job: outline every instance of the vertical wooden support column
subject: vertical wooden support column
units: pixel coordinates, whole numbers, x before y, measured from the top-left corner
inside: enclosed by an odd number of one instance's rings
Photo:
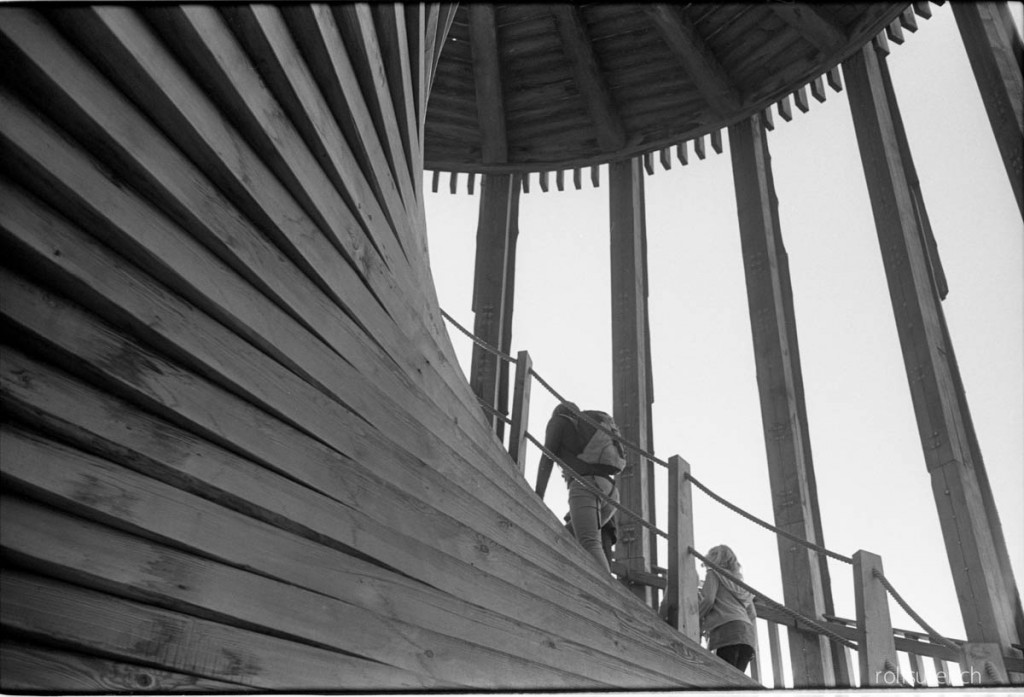
[[[955,3],[950,5],[964,44],[1005,167],[1022,216],[1024,216],[1024,79],[1021,66],[1021,40],[1013,25],[1013,21],[1006,2]]]
[[[1019,643],[1021,619],[1020,598],[1013,580],[994,503],[980,456],[928,260],[900,148],[896,124],[888,102],[880,58],[870,44],[844,62],[843,66],[856,134],[859,145],[918,427],[966,632],[970,641],[993,641],[1008,650],[1010,643]]]
[[[472,308],[475,314],[474,334],[484,342],[495,347],[503,346],[504,313],[506,308],[505,297],[507,285],[512,194],[512,175],[488,175],[483,177],[478,228]],[[499,408],[499,396],[500,358],[474,344],[472,351],[470,386],[481,401],[495,409]],[[491,424],[501,424],[500,420],[488,413]]]
[[[976,686],[1009,685],[1009,679],[1001,649],[997,643],[969,643],[962,645],[960,664],[962,681],[965,687]]]
[[[887,590],[873,573],[882,571],[881,558],[877,555],[860,550],[853,557],[856,616],[860,637],[858,643],[859,665],[861,686],[894,686],[900,683],[901,678],[888,606]]]
[[[639,159],[630,159],[609,164],[613,377],[613,415],[625,438],[644,449],[648,449],[650,401],[647,380],[647,336],[645,331],[646,299],[643,291],[646,263],[643,253],[642,171]],[[623,473],[617,478],[622,504],[648,520],[653,507],[649,495],[649,470],[644,460],[631,450],[627,450],[627,465]],[[616,559],[625,564],[629,571],[648,573],[653,542],[648,529],[629,519],[620,516]],[[636,584],[632,591],[649,604],[653,601],[650,587]]]
[[[668,460],[669,469],[668,476],[669,504],[668,517],[668,579],[665,602],[669,611],[668,621],[681,632],[695,641],[700,640],[698,591],[698,579],[694,557],[689,550],[694,545],[694,523],[692,505],[692,488],[687,476],[690,471],[690,464],[677,455]]]
[[[517,353],[517,357],[513,396],[508,452],[518,471],[522,475],[525,471],[526,436],[529,418],[529,410],[532,381],[531,371],[532,367],[532,361],[528,352],[524,350]]]
[[[502,320],[501,351],[506,354],[511,354],[512,328],[514,305],[516,254],[519,231],[518,227],[520,192],[520,175],[513,175],[509,208],[508,240]],[[509,377],[510,367],[508,362],[500,361],[498,407],[503,414],[507,411],[509,403]],[[503,437],[504,425],[500,420],[495,427],[499,438]]]
[[[775,524],[790,533],[818,544],[823,544],[807,427],[787,258],[782,242],[764,125],[760,115],[730,127],[729,132],[748,297]],[[829,611],[825,601],[828,588],[824,581],[826,569],[815,553],[780,536],[778,542],[786,605],[806,615],[817,618]],[[797,688],[831,686],[835,683],[833,655],[824,637],[789,628],[789,640],[794,684]]]

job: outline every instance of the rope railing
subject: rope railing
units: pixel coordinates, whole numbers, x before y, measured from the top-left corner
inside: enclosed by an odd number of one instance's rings
[[[514,357],[501,351],[485,342],[460,324],[450,315],[442,309],[440,311],[443,317],[469,338],[477,345],[486,351],[503,359],[512,364],[517,362]]]
[[[791,617],[795,620],[802,623],[815,633],[825,636],[834,641],[855,651],[858,649],[857,645],[829,629],[818,622],[806,616],[779,603],[745,582],[692,548],[688,547],[688,552],[725,578],[751,593],[767,605]]]
[[[959,650],[959,645],[952,641],[946,638],[935,630],[916,613],[895,589],[890,582],[878,568],[873,569],[873,576],[878,579],[889,594],[900,606],[928,635],[930,639],[947,647],[955,650]]]
[[[721,505],[765,529],[818,553],[850,565],[855,564],[853,559],[788,532],[750,513],[711,490],[687,471],[684,476],[693,485]],[[769,598],[705,557],[689,546],[689,552],[722,575],[755,595],[768,605],[800,622],[811,630],[853,650],[858,646],[819,623]],[[576,481],[588,491],[661,537],[669,540],[669,535],[587,482],[527,431],[524,436],[561,468],[566,475]],[[928,634],[931,639],[949,648],[959,650],[959,646],[938,633],[914,611],[879,570],[875,569],[874,574],[893,598]],[[612,432],[583,413],[577,408],[575,412],[579,419],[614,438],[626,448],[646,459],[667,468],[669,464],[652,453]],[[442,309],[443,316],[482,349],[510,363],[517,363],[516,359],[481,340],[462,326]],[[531,368],[529,373],[563,405],[573,404],[563,396],[538,373]],[[482,409],[508,424],[512,423],[512,418],[479,399]]]
[[[837,553],[784,530],[755,516],[717,494],[690,474],[686,473],[685,477],[698,488],[714,500],[745,518],[766,529],[816,552],[852,565],[853,561],[850,557]],[[670,467],[667,462],[607,429],[581,412],[577,412],[578,417],[593,427],[613,437],[626,448],[632,450],[643,457],[664,467]],[[484,342],[460,325],[442,310],[442,315],[477,344],[494,355],[514,363],[515,359]],[[552,386],[538,373],[531,368],[529,373],[563,405],[571,403]],[[481,401],[481,405],[490,413],[500,416],[506,423],[510,423],[506,417]]]

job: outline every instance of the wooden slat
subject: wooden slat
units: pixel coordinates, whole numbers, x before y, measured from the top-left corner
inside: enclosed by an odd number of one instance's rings
[[[703,134],[693,139],[694,149],[696,154],[700,160],[704,160],[706,157],[706,153],[705,140]]]
[[[352,350],[353,339],[367,346],[383,345],[411,377],[421,380],[423,387],[439,401],[465,393],[461,370],[442,371],[441,378],[449,387],[441,387],[432,373],[421,370],[421,357],[389,315],[415,319],[412,307],[400,313],[398,301],[389,302],[390,313],[380,307],[379,294],[374,294],[328,240],[308,232],[311,222],[251,152],[247,158],[245,144],[221,127],[217,115],[202,107],[202,97],[179,83],[182,89],[173,91],[176,105],[198,104],[191,124],[202,129],[207,143],[220,149],[225,160],[233,155],[259,209],[247,207],[245,212],[257,220],[273,220],[268,229],[279,231],[275,241],[303,259],[303,269],[293,267],[263,238],[212,182],[169,143],[161,132],[145,121],[128,102],[42,24],[30,17],[11,13],[3,30],[91,119],[78,121],[80,127],[103,132],[123,149],[125,156],[165,189],[165,198],[173,198],[182,211],[189,212],[189,230],[232,255],[271,288],[276,298],[311,327],[315,327],[351,361],[368,369],[381,358]],[[220,159],[202,160],[205,172],[216,172],[228,164]],[[356,315],[372,339],[350,326],[344,312]],[[331,298],[323,298],[304,274],[331,290]],[[468,414],[477,407],[468,397],[461,397]],[[174,84],[174,70],[167,68],[168,85]],[[256,200],[256,186],[264,193]]]
[[[415,477],[402,486],[415,497],[429,496],[431,506],[440,511],[451,508],[478,510],[464,518],[471,527],[449,530],[444,518],[432,517],[430,529],[423,530],[435,544],[449,540],[449,551],[467,560],[469,569],[495,568],[495,572],[483,588],[471,573],[465,584],[459,581],[460,567],[447,568],[438,583],[446,587],[460,582],[460,596],[470,598],[480,595],[479,603],[513,617],[531,617],[530,621],[559,627],[559,633],[613,654],[620,653],[639,666],[691,676],[700,674],[702,661],[697,653],[688,654],[685,645],[665,636],[664,648],[641,640],[639,644],[623,646],[621,641],[614,644],[594,636],[593,622],[607,624],[638,638],[656,629],[657,625],[644,620],[633,611],[624,615],[619,611],[612,620],[607,609],[585,609],[567,598],[560,602],[557,597],[567,593],[573,595],[588,588],[596,596],[618,603],[629,599],[627,591],[583,571],[590,557],[573,545],[564,547],[556,554],[554,544],[523,541],[528,549],[551,557],[551,571],[545,571],[520,557],[509,554],[505,547],[488,536],[497,531],[509,542],[521,539],[525,531],[504,525],[500,521],[515,520],[521,524],[529,524],[529,514],[509,512],[509,516],[496,520],[494,514],[502,508],[488,504],[487,486],[478,482],[476,496],[451,491],[453,473],[442,473],[416,466]],[[269,435],[274,434],[274,448],[282,447],[291,429],[279,422],[266,423],[267,418],[237,402],[224,403],[226,395],[187,395],[174,385],[177,370],[153,355],[128,359],[125,350],[138,352],[139,348],[129,349],[122,338],[114,350],[126,361],[141,368],[141,372],[121,377],[133,382],[142,379],[151,386],[148,391],[156,387],[155,381],[172,381],[159,388],[161,394],[173,395],[174,408],[189,411],[213,409],[218,415],[215,419],[201,418],[202,424],[216,422],[219,428],[242,428],[250,432],[242,437],[225,434],[221,437],[243,449],[265,449]],[[29,302],[11,282],[5,282],[4,292],[0,299],[8,316],[16,307],[24,310],[28,316],[19,318],[20,323],[31,317],[76,335],[86,328],[66,314],[54,325],[54,318],[45,319],[57,306]],[[269,462],[293,461],[308,465],[324,458],[312,445],[293,438],[280,455],[270,457]],[[417,518],[408,516],[404,508],[394,511],[397,519],[392,525],[422,527]],[[339,466],[344,472],[358,467],[358,463],[351,462],[345,465],[329,464],[321,475],[336,481]],[[88,346],[98,348],[99,334],[89,340],[76,342],[78,355],[84,358],[83,349]],[[373,467],[389,464],[389,469],[402,462],[402,457],[394,452]],[[538,599],[523,595],[522,587],[534,589],[550,600],[537,605]],[[581,627],[579,616],[552,610],[563,605],[587,615]],[[315,472],[305,471],[299,476],[307,482]],[[374,489],[363,490],[354,488],[363,499]],[[665,661],[680,651],[687,657]],[[472,480],[471,471],[459,477],[464,481]],[[390,478],[397,483],[402,483],[394,477],[400,473],[394,470]],[[334,496],[350,489],[344,487],[335,491]],[[398,558],[395,565],[400,568],[405,564]],[[266,456],[257,456],[258,461],[267,461]],[[571,556],[579,561],[566,563]],[[571,540],[562,529],[561,536]],[[106,359],[100,359],[101,364],[108,364]]]
[[[784,670],[779,631],[779,626],[776,622],[768,621],[770,655],[773,674],[773,686],[777,689],[785,688],[784,675]]]
[[[777,107],[779,115],[787,122],[792,120],[792,107],[789,95],[786,95],[777,102]]]
[[[591,175],[591,179],[592,185],[595,189],[599,186],[600,178],[600,168],[597,164],[590,167]]]
[[[4,474],[27,490],[45,492],[48,499],[56,498],[63,507],[89,517],[113,516],[156,539],[173,541],[177,547],[302,588],[311,590],[374,614],[396,635],[440,654],[451,650],[493,664],[499,652],[517,660],[538,663],[533,668],[536,678],[554,685],[573,681],[558,668],[596,659],[595,654],[569,657],[578,647],[554,652],[544,645],[538,632],[390,571],[305,538],[300,538],[142,476],[125,471],[102,460],[7,429],[4,433]],[[17,534],[19,521],[45,518],[46,512],[14,500],[9,515]],[[616,670],[606,670],[604,680],[615,680]],[[45,467],[33,467],[38,456],[46,459]],[[414,639],[428,631],[433,642]],[[54,518],[47,527],[59,529],[61,522]],[[449,637],[469,646],[448,645]],[[218,529],[217,536],[208,535],[204,529]],[[548,634],[546,641],[555,642],[559,637]],[[204,527],[195,526],[196,519],[204,521]],[[32,522],[33,530],[44,524]]]
[[[903,44],[905,39],[903,34],[901,21],[898,19],[890,23],[886,28],[886,34],[891,41],[896,44]]]
[[[926,0],[918,2],[913,2],[912,5],[915,14],[925,19],[931,18],[932,14],[929,2]]]
[[[824,103],[826,99],[826,91],[824,85],[824,81],[822,76],[817,76],[810,84],[811,95],[818,101]]]
[[[835,92],[841,92],[843,88],[842,85],[842,80],[839,67],[838,66],[826,72],[826,78],[829,85]]]
[[[599,65],[584,21],[577,7],[566,4],[555,4],[550,6],[562,41],[562,47],[569,59],[577,88],[585,101],[588,114],[593,121],[600,147],[604,151],[620,149],[625,143],[625,129],[611,90],[605,80],[604,72]]]
[[[710,140],[712,148],[716,154],[721,154],[723,151],[722,130],[716,129],[710,132]]]
[[[679,9],[671,5],[659,5],[644,5],[645,8],[672,52],[680,61],[687,74],[710,105],[720,116],[736,111],[742,100],[728,75],[704,41],[691,21],[680,13]]]
[[[555,178],[556,180],[556,188],[559,192],[564,190],[564,170],[557,170]]]
[[[38,645],[24,645],[5,640],[0,642],[0,671],[2,675],[4,691],[54,692],[59,694],[146,692],[166,693],[193,692],[249,692],[255,689],[241,684],[216,680],[78,653],[54,649]]]
[[[683,141],[676,145],[676,154],[677,158],[681,164],[685,166],[688,162],[688,146],[687,141]]]
[[[918,24],[913,7],[908,7],[900,14],[899,21],[902,27],[908,31],[912,32],[916,32],[918,28]]]
[[[670,170],[672,166],[671,149],[666,147],[661,149],[659,153],[659,158],[662,166],[664,170]]]
[[[538,179],[541,190],[545,193],[549,191],[549,171],[543,171],[538,174]]]
[[[582,168],[578,167],[573,169],[573,182],[575,190],[581,190],[582,186]]]
[[[836,24],[830,19],[817,11],[813,5],[803,4],[770,3],[766,5],[779,17],[795,29],[806,39],[824,53],[833,53],[841,49],[847,43],[848,39],[842,27]]]
[[[313,689],[336,689],[340,683],[355,689],[424,688],[452,686],[429,678],[340,653],[165,609],[5,568],[0,574],[0,607],[5,628],[30,633],[61,644],[97,652],[117,660],[159,663],[166,670],[178,671],[237,684],[242,691],[249,687],[278,690]]]
[[[808,99],[806,86],[802,86],[793,92],[793,98],[796,106],[802,113],[807,113],[809,109]]]
[[[774,130],[774,117],[773,112],[770,106],[761,112],[760,116],[761,116],[766,129],[769,131]]]
[[[495,24],[495,9],[493,5],[473,3],[468,6],[470,41],[473,59],[473,71],[476,95],[476,105],[482,139],[481,143],[482,161],[486,164],[507,162],[508,156],[508,147],[506,131],[505,112],[497,30]]]
[[[654,175],[654,170],[653,153],[649,152],[645,152],[642,156],[643,166],[648,175]]]

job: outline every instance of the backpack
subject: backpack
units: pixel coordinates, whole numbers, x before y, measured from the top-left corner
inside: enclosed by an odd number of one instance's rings
[[[581,420],[576,424],[581,436],[591,430],[593,431],[578,459],[593,466],[595,473],[611,475],[617,474],[625,468],[626,462],[623,448],[619,440],[621,435],[617,426],[612,417],[605,412],[588,410],[582,413],[600,425],[603,429],[598,429]],[[610,435],[604,431],[609,431],[615,435]]]

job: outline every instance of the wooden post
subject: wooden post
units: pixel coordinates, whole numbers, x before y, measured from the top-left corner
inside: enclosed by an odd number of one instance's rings
[[[882,572],[881,558],[877,555],[861,550],[853,555],[856,616],[860,638],[858,642],[859,664],[861,686],[895,686],[901,684],[901,678],[889,612],[887,593],[879,578],[875,577],[874,571]]]
[[[690,464],[678,456],[669,458],[668,487],[669,494],[668,529],[669,538],[668,549],[668,581],[665,600],[668,610],[668,621],[682,633],[698,643],[700,638],[698,603],[698,579],[694,557],[689,550],[694,544],[694,525],[692,503],[692,488],[689,480]]]
[[[760,115],[730,126],[729,133],[760,401],[773,504],[775,524],[790,533],[818,544],[823,544],[809,439],[787,256],[783,246],[765,129]],[[832,611],[827,580],[827,566],[809,549],[779,536],[778,545],[786,605],[814,619]],[[826,638],[790,627],[789,634],[794,686],[799,687],[819,687],[835,685],[835,661]]]
[[[532,382],[531,370],[532,366],[532,361],[528,352],[524,350],[518,352],[517,356],[508,452],[518,471],[521,475],[525,473],[526,455],[526,436],[529,418],[530,395]]]
[[[504,322],[506,280],[508,272],[512,175],[487,175],[483,176],[478,230],[472,308],[475,314],[474,334],[489,345],[499,348],[504,344],[502,337]],[[470,383],[472,389],[481,401],[495,409],[499,409],[499,358],[474,343],[472,350]],[[491,414],[487,414],[493,425],[502,423]]]
[[[951,8],[963,41],[1005,167],[1022,216],[1024,216],[1024,81],[1021,68],[1021,40],[1016,31],[1006,2],[953,3]]]
[[[609,164],[613,377],[613,415],[625,439],[648,451],[650,401],[647,370],[646,297],[643,293],[646,263],[643,253],[643,192],[640,159],[634,158]],[[648,521],[653,507],[649,495],[649,470],[641,457],[629,449],[625,471],[617,477],[622,503]],[[616,559],[623,562],[631,572],[649,573],[653,541],[648,529],[631,520],[619,517],[619,539],[616,546]],[[631,589],[648,604],[652,603],[652,592],[649,586],[635,585]]]
[[[750,668],[750,674],[752,679],[759,684],[763,684],[762,681],[760,666],[757,656],[756,650],[754,655],[751,659],[749,664]]]
[[[938,687],[947,687],[951,685],[951,682],[949,678],[949,668],[946,661],[934,656],[933,661],[936,672]]]
[[[898,129],[890,106],[879,56],[870,44],[843,63],[855,130],[860,150],[918,427],[966,632],[970,641],[995,641],[1005,648],[1020,641],[1021,612],[1019,595],[1012,577],[999,522],[980,455],[924,244],[899,142]]]
[[[519,231],[518,225],[520,194],[519,175],[513,175],[509,208],[508,241],[502,317],[501,352],[511,355],[512,328],[514,305],[516,254]],[[498,406],[499,411],[506,413],[509,402],[509,378],[510,366],[507,361],[502,360],[500,364]],[[496,425],[496,432],[501,439],[504,432],[504,422],[498,421]],[[511,434],[509,448],[511,453]]]
[[[960,664],[962,681],[965,687],[1000,685],[1009,685],[1009,680],[1007,671],[1000,646],[994,643],[969,643],[962,645]]]
[[[785,688],[784,675],[783,658],[781,648],[781,643],[779,633],[779,626],[776,622],[768,621],[769,639],[769,645],[773,676],[773,687],[778,689]]]
[[[912,682],[915,686],[919,685],[923,686],[927,684],[925,669],[925,664],[923,658],[920,654],[912,653],[908,653],[911,672]]]

